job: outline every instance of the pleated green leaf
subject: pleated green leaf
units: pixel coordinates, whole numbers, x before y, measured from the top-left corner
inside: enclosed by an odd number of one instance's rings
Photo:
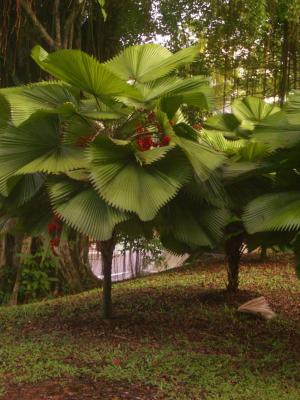
[[[62,144],[60,121],[58,115],[45,112],[37,112],[33,116],[17,127],[10,127],[5,134],[0,135],[0,182],[1,190],[6,192],[6,183],[7,179],[15,174],[29,174],[41,172],[50,173],[54,173],[65,172],[85,166],[85,162],[82,149]]]
[[[246,208],[243,218],[246,228],[249,233],[277,230],[298,230],[300,227],[300,192],[285,192],[283,193],[278,193],[270,194],[259,197],[250,203]]]
[[[232,111],[234,115],[238,120],[242,121],[244,120],[257,121],[257,122],[265,120],[272,115],[276,114],[276,113],[280,112],[280,107],[267,103],[262,99],[250,96],[248,96],[241,100],[239,99],[234,101],[232,105]]]
[[[164,97],[182,96],[182,103],[194,105],[203,105],[207,106],[212,101],[211,97],[206,98],[206,97],[210,92],[208,88],[208,84],[207,79],[201,76],[194,76],[194,77],[183,79],[175,77],[171,77],[152,82],[148,84],[140,84],[136,86],[137,90],[139,91],[141,100],[145,102],[149,102]],[[203,104],[203,97],[205,95],[206,100]],[[200,102],[200,95],[202,100]],[[196,99],[199,100],[197,103]]]
[[[25,86],[0,89],[0,93],[2,93],[8,103],[9,103],[11,110],[10,120],[13,125],[18,126],[31,116],[34,112],[41,110],[52,110],[64,104],[72,104],[77,107],[78,102],[76,90],[65,85],[55,82],[42,82]]]
[[[59,50],[53,53],[49,54],[38,45],[32,51],[32,57],[42,69],[59,79],[96,96],[103,97],[109,97],[121,95],[128,95],[135,96],[137,91],[110,71],[107,67],[100,63],[94,58],[79,50]]]
[[[192,141],[176,135],[173,139],[175,143],[179,146],[191,164],[195,172],[201,180],[205,181],[209,178],[213,171],[222,165],[225,160],[225,156],[221,153],[216,151],[206,143],[200,139],[198,142]],[[174,128],[176,132],[176,127],[174,127]]]
[[[148,166],[141,166],[136,160],[131,146],[127,145],[126,146],[118,145],[108,138],[102,137],[98,137],[92,145],[89,151],[89,155],[91,174],[91,180],[102,198],[110,204],[121,209],[137,213],[142,221],[148,221],[154,218],[160,208],[174,197],[185,182],[189,179],[191,170],[185,158],[177,150],[171,150],[163,159]]]
[[[175,145],[171,143],[167,146],[152,149],[147,151],[136,151],[135,154],[137,160],[141,162],[141,164],[149,165],[163,158],[169,151],[175,147]]]
[[[37,173],[35,174],[30,174],[20,177],[19,181],[13,189],[9,197],[9,202],[16,207],[20,206],[32,199],[40,190],[43,186],[45,182],[46,178],[43,174]]]
[[[63,180],[49,186],[49,191],[52,204],[55,211],[67,224],[81,233],[98,240],[107,240],[111,238],[114,229],[117,224],[127,219],[128,215],[110,206],[91,188],[84,189],[78,182],[66,181]]]
[[[193,61],[199,53],[199,50],[195,47],[191,47],[183,49],[174,54],[165,48],[157,44],[147,44],[143,45],[129,47],[111,60],[106,63],[106,66],[118,77],[126,81],[130,80],[140,82],[149,82],[163,77],[169,74],[179,67]]]
[[[215,130],[206,130],[202,132],[202,138],[206,140],[214,149],[220,151],[229,155],[233,155],[235,154],[246,145],[247,141],[243,139],[239,139],[229,140],[226,138],[222,132]]]
[[[212,248],[219,242],[222,237],[223,231],[229,217],[228,212],[224,209],[211,207],[192,200],[181,194],[173,200],[160,212],[162,226],[159,229],[164,236],[171,234],[178,242],[192,246],[208,248]]]

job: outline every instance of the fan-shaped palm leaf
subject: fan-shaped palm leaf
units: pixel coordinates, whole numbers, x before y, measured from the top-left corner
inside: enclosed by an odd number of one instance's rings
[[[84,188],[80,183],[69,180],[62,181],[49,185],[49,191],[52,205],[55,211],[67,224],[80,232],[98,240],[107,240],[111,238],[114,229],[117,224],[127,219],[129,216],[122,212],[110,206],[98,196],[98,194],[91,188]]]
[[[225,226],[229,216],[227,211],[225,209],[209,207],[198,202],[193,201],[186,196],[180,194],[165,207],[161,210],[160,215],[162,224],[159,228],[159,230],[163,236],[171,234],[178,242],[187,244],[189,246],[193,247],[213,248],[222,236],[222,232]]]
[[[102,137],[98,137],[91,146],[89,151],[89,155],[91,174],[91,178],[101,197],[106,200],[109,204],[124,210],[132,211],[138,214],[141,219],[145,221],[153,219],[160,208],[172,198],[189,178],[191,171],[187,162],[183,156],[176,150],[171,150],[163,159],[148,166],[142,166],[136,161],[133,149],[128,145],[118,145],[108,138]]]
[[[77,94],[75,89],[71,88],[57,82],[41,82],[25,86],[1,89],[0,91],[10,105],[11,109],[11,116],[10,120],[14,126],[18,126],[28,118],[35,112],[39,110],[50,110],[58,107],[66,103],[70,103],[77,107],[79,92]]]
[[[214,170],[222,165],[226,157],[221,153],[216,151],[205,142],[199,138],[198,142],[193,141],[185,138],[181,130],[177,130],[175,125],[174,129],[177,134],[173,139],[174,143],[176,143],[182,150],[190,162],[195,172],[200,179],[204,181],[208,179]],[[180,126],[184,128],[184,123]]]
[[[247,230],[251,233],[275,230],[298,230],[300,227],[300,192],[286,192],[284,193],[277,193],[266,195],[259,197],[253,201],[247,206],[243,217]]]
[[[146,44],[141,46],[133,46],[126,49],[117,56],[106,63],[106,66],[118,77],[126,81],[131,80],[143,83],[155,80],[165,76],[169,74],[179,67],[185,64],[190,63],[194,60],[199,53],[199,50],[195,47],[191,47],[183,49],[174,54],[162,46],[155,44]]]
[[[241,100],[239,99],[234,101],[232,105],[232,111],[234,115],[239,121],[248,120],[256,122],[267,120],[268,117],[277,113],[281,111],[279,107],[271,104],[266,103],[265,101],[259,98],[248,96]]]
[[[141,101],[148,102],[164,97],[168,97],[181,96],[182,104],[200,105],[211,103],[212,99],[207,79],[201,76],[194,76],[196,77],[182,79],[175,77],[166,78],[161,80],[152,82],[148,84],[138,84],[136,87],[140,94]],[[204,97],[206,101],[202,101]]]
[[[89,55],[79,50],[60,50],[53,53],[49,54],[38,45],[32,51],[32,57],[42,69],[59,79],[96,96],[102,97],[124,95],[130,95],[135,97],[136,93],[135,89],[112,73],[108,68]]]
[[[31,117],[19,126],[8,128],[6,133],[0,136],[0,174],[1,190],[5,192],[6,184],[7,179],[16,174],[29,174],[39,172],[55,173],[64,172],[79,168],[85,166],[85,161],[83,155],[82,149],[62,144],[59,115],[45,112],[37,112]]]

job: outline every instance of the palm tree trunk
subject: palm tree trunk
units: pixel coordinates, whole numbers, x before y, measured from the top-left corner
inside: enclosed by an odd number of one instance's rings
[[[101,255],[102,259],[103,279],[103,305],[102,311],[104,319],[110,319],[112,316],[112,297],[111,293],[112,285],[112,277],[111,279],[112,266],[113,254],[115,246],[115,240],[113,236],[112,238],[106,241],[101,241]]]
[[[263,246],[261,246],[260,257],[259,261],[262,262],[264,262],[266,260],[267,254],[267,247]]]
[[[15,268],[16,272],[16,276],[12,292],[10,298],[9,304],[12,305],[17,305],[18,303],[18,299],[19,291],[21,283],[22,265],[22,263],[21,256],[30,254],[31,250],[32,239],[33,238],[29,237],[25,239],[22,236],[18,235],[15,238],[14,258],[13,267]]]
[[[239,272],[240,262],[242,251],[243,239],[243,235],[239,235],[230,237],[225,244],[225,248],[227,263],[227,272],[228,278],[227,291],[232,293],[238,291],[239,281]]]

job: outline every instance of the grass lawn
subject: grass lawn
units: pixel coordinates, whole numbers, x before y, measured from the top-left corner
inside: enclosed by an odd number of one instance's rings
[[[115,318],[108,323],[100,318],[100,291],[95,290],[78,295],[24,306],[0,308],[0,400],[36,400],[127,399],[230,400],[300,400],[300,280],[297,280],[289,258],[281,257],[259,264],[253,258],[244,260],[241,275],[241,290],[237,295],[229,296],[224,293],[225,281],[225,267],[220,262],[208,261],[196,266],[115,285],[113,291]],[[236,309],[239,304],[260,295],[264,295],[278,314],[276,319],[268,322],[249,316],[237,314]]]

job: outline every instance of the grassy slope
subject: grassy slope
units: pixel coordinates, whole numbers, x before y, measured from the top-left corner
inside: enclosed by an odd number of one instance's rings
[[[47,302],[11,308],[0,308],[0,399],[110,399],[168,399],[277,400],[300,400],[300,330],[299,299],[300,285],[287,259],[259,265],[248,261],[243,268],[241,278],[241,293],[229,298],[220,289],[224,288],[225,278],[224,267],[210,262],[196,267],[149,277],[116,285],[113,292],[116,318],[109,323],[100,318],[100,292],[94,291]],[[265,295],[279,315],[278,319],[268,322],[238,314],[235,310],[238,304],[261,294]]]

